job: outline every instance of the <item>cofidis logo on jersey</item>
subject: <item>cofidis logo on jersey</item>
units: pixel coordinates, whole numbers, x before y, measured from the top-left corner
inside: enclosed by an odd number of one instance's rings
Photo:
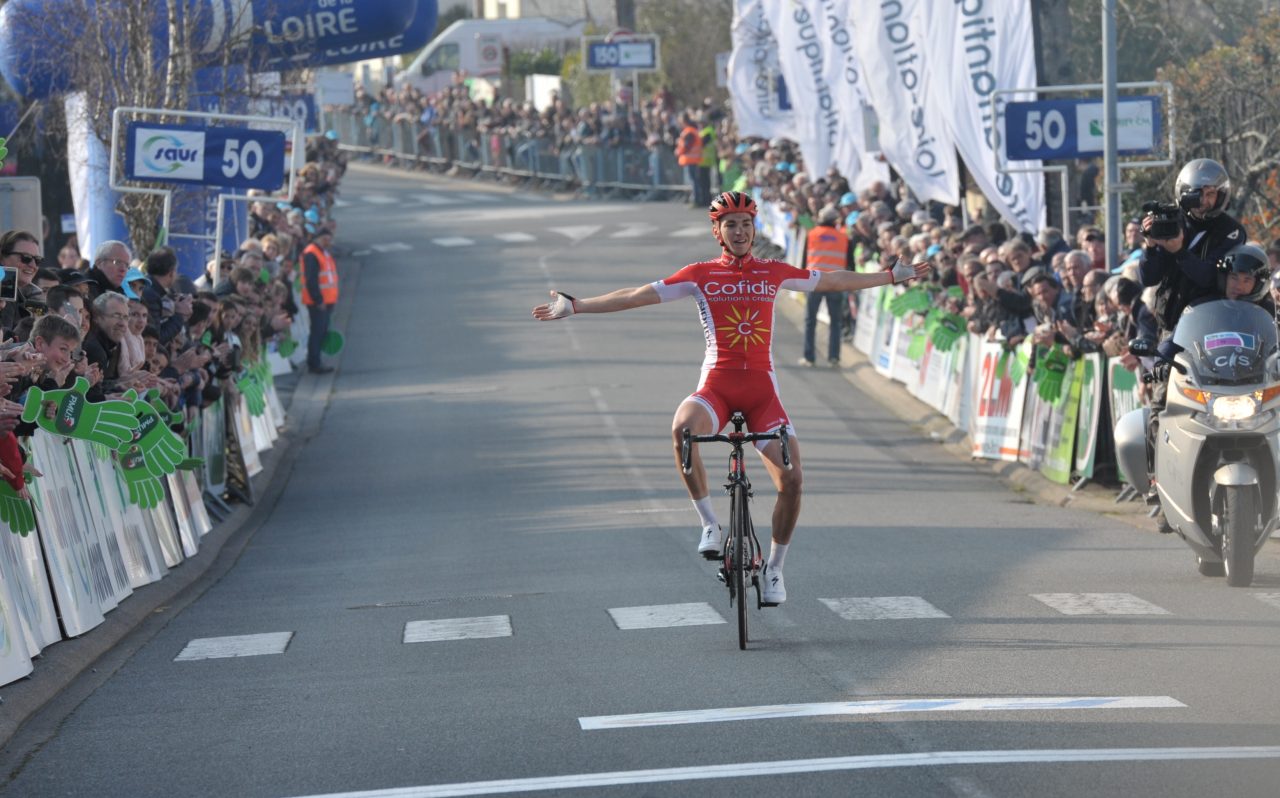
[[[205,132],[138,127],[135,132],[135,147],[133,155],[134,176],[141,179],[151,178],[202,181],[204,177]]]

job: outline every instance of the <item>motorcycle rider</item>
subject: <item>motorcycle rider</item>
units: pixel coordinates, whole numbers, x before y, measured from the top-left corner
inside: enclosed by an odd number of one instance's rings
[[[1201,158],[1186,162],[1176,177],[1173,197],[1181,210],[1178,234],[1171,238],[1152,238],[1155,215],[1148,212],[1142,219],[1145,249],[1139,271],[1143,287],[1157,286],[1151,309],[1156,318],[1160,338],[1158,348],[1160,354],[1170,358],[1177,352],[1171,340],[1173,331],[1184,309],[1190,304],[1225,295],[1225,285],[1219,286],[1218,265],[1232,248],[1247,241],[1247,232],[1238,220],[1225,213],[1230,201],[1231,179],[1222,165],[1212,159]],[[1155,373],[1147,432],[1148,464],[1152,466],[1159,414],[1165,405],[1168,367],[1163,365]],[[1153,488],[1147,494],[1148,501],[1156,501]],[[1161,531],[1169,531],[1161,516]]]

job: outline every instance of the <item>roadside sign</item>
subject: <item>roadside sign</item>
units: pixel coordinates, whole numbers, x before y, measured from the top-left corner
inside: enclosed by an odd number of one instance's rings
[[[256,99],[251,103],[253,113],[258,115],[292,120],[302,125],[304,134],[312,134],[319,131],[319,119],[314,95],[301,93],[285,93],[278,96],[269,96]]]
[[[1025,102],[1009,102],[1005,107],[1005,156],[1010,161],[1067,159],[1100,155],[1105,149],[1104,108],[1100,99],[1066,99]],[[1154,152],[1161,136],[1160,98],[1155,96],[1122,97],[1117,103],[1118,151],[1122,154],[1145,154]]]
[[[625,40],[609,41],[602,37],[588,37],[583,39],[584,55],[583,61],[588,70],[619,70],[656,71],[659,67],[659,38],[651,35],[633,35]]]
[[[246,128],[204,127],[131,122],[127,126],[124,175],[129,180],[218,186],[241,189],[277,190],[285,183],[286,137],[283,131],[255,130]]]

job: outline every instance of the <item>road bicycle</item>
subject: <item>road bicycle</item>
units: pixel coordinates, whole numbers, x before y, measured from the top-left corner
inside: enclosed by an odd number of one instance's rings
[[[748,625],[745,587],[749,584],[756,590],[757,609],[777,604],[762,602],[758,576],[764,563],[761,547],[755,533],[749,510],[752,487],[745,470],[743,452],[744,444],[779,439],[784,467],[791,470],[786,424],[774,433],[753,433],[744,431],[745,419],[741,412],[734,411],[730,420],[734,430],[726,434],[694,435],[686,427],[682,432],[681,465],[685,474],[691,473],[692,444],[717,441],[731,444],[730,469],[725,486],[731,501],[729,532],[725,540],[718,577],[728,586],[731,606],[737,606],[739,648],[745,651],[748,640]]]

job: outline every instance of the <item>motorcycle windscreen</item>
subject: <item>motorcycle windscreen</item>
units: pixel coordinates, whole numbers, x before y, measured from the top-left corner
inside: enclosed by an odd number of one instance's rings
[[[1197,375],[1204,384],[1238,385],[1264,382],[1266,358],[1277,349],[1277,326],[1271,315],[1253,303],[1230,300],[1216,300],[1187,308],[1183,313],[1174,331],[1173,342],[1191,356]]]

